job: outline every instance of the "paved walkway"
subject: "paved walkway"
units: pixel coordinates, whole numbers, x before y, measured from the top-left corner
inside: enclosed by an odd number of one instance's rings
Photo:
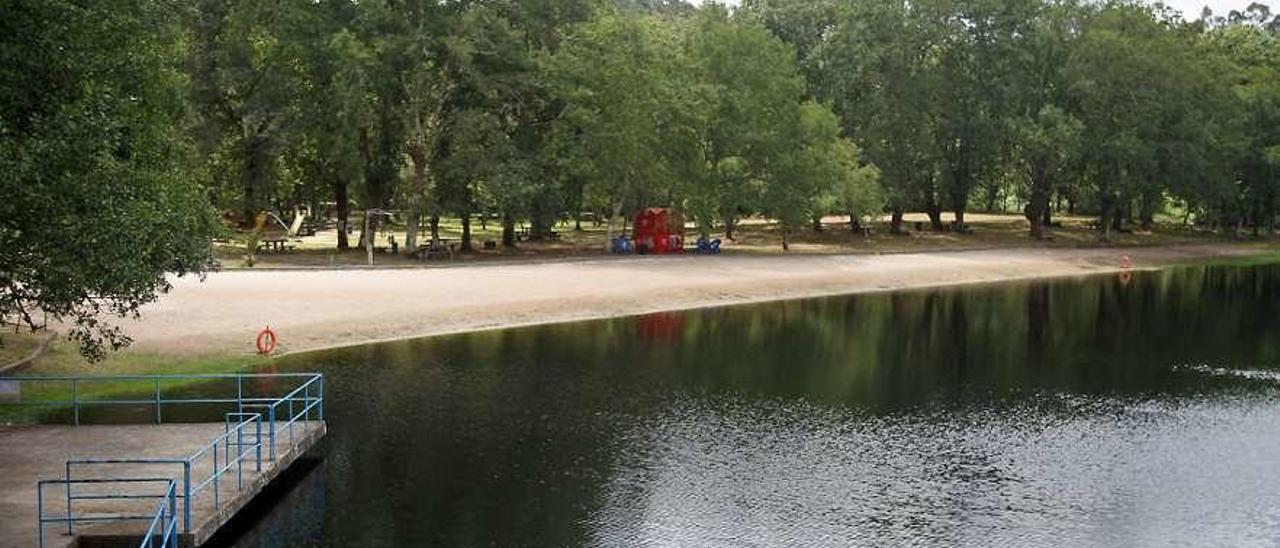
[[[66,460],[80,458],[185,458],[205,446],[225,431],[222,423],[195,424],[84,426],[43,426],[0,427],[0,511],[0,548],[29,548],[37,545],[37,480],[63,478]],[[196,545],[202,542],[246,503],[271,479],[313,445],[324,433],[323,422],[298,422],[293,439],[296,446],[291,448],[287,432],[277,431],[277,460],[269,461],[264,448],[262,473],[255,473],[253,458],[246,459],[239,489],[235,470],[219,479],[219,504],[215,509],[211,486],[193,498],[193,532]],[[180,482],[182,478],[181,465],[104,465],[95,469],[86,468],[75,477],[171,477]],[[151,512],[157,501],[149,500],[132,507],[119,504],[94,508],[91,504],[76,502],[76,512]],[[45,530],[46,546],[67,546],[71,541],[64,527],[49,524]],[[55,495],[66,492],[53,487],[46,487],[46,514],[66,513],[66,502]],[[193,465],[193,484],[211,477],[212,459],[206,456]],[[77,534],[120,532],[120,526],[76,527]],[[138,523],[123,531],[140,534],[146,524]]]

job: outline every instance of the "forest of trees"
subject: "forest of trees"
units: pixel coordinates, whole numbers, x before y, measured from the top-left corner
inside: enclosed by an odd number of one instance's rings
[[[1280,23],[1264,5],[1190,22],[1171,10],[1134,3],[1089,4],[1038,0],[747,0],[737,8],[658,1],[560,0],[418,1],[204,0],[172,14],[184,28],[181,67],[190,80],[189,134],[203,181],[217,207],[243,213],[298,204],[331,204],[341,226],[359,208],[401,211],[410,238],[443,215],[462,218],[464,233],[475,215],[500,217],[508,245],[515,222],[529,222],[535,239],[558,220],[592,211],[613,219],[642,206],[677,206],[706,233],[721,231],[732,237],[735,221],[747,215],[767,215],[791,233],[824,214],[849,214],[854,221],[880,211],[892,213],[892,231],[900,232],[903,212],[924,211],[935,230],[965,230],[964,212],[1022,204],[1037,238],[1055,210],[1098,215],[1102,238],[1131,222],[1147,228],[1161,212],[1210,227],[1272,231],[1280,204]],[[942,211],[954,211],[956,223],[943,225]]]
[[[1158,215],[1234,233],[1273,231],[1280,206],[1280,20],[1261,4],[1220,16],[1204,11],[1193,21],[1157,4],[1053,0],[746,0],[736,7],[665,0],[8,0],[0,4],[0,247],[0,314],[7,323],[39,327],[46,316],[76,320],[76,335],[92,349],[124,341],[97,320],[103,312],[130,314],[168,286],[164,273],[206,270],[217,216],[247,228],[258,212],[308,205],[337,219],[340,249],[350,247],[346,227],[365,210],[392,210],[408,230],[404,249],[413,250],[422,226],[435,233],[441,217],[461,218],[466,251],[472,219],[499,220],[508,246],[518,223],[528,223],[532,239],[547,235],[557,221],[622,217],[644,206],[678,207],[703,233],[732,236],[736,222],[751,215],[775,219],[786,238],[827,214],[849,215],[851,226],[889,212],[892,232],[902,233],[904,212],[927,212],[933,229],[966,232],[965,211],[1022,208],[1039,238],[1057,211],[1097,216],[1099,235],[1154,223]]]

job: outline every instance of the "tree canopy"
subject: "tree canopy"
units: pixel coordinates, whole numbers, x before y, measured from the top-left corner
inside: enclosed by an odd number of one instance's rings
[[[1096,215],[1099,234],[1150,227],[1161,214],[1220,231],[1273,231],[1280,206],[1280,21],[1266,5],[1190,19],[1165,7],[1129,1],[1025,0],[746,0],[739,6],[627,0],[358,1],[352,0],[135,0],[101,3],[14,0],[5,4],[0,53],[0,168],[5,174],[3,282],[5,321],[38,326],[44,314],[77,322],[85,343],[122,342],[97,322],[101,312],[130,313],[167,286],[162,271],[195,272],[207,266],[212,209],[248,227],[259,211],[306,205],[334,212],[340,249],[348,247],[347,228],[353,210],[391,209],[407,229],[410,250],[424,221],[435,233],[441,215],[459,217],[469,250],[471,219],[502,218],[505,245],[515,245],[515,224],[528,222],[532,238],[546,235],[555,221],[591,213],[611,220],[652,205],[680,209],[707,238],[718,232],[730,239],[744,216],[768,216],[789,236],[828,214],[847,215],[854,231],[888,212],[892,232],[903,233],[906,212],[925,212],[934,230],[969,231],[964,215],[970,209],[1023,211],[1035,238],[1050,236],[1054,211]]]
[[[181,68],[180,4],[164,2],[124,3],[83,3],[58,1],[6,5],[0,28],[0,193],[0,312],[4,322],[34,329],[52,322],[68,322],[88,357],[99,357],[106,349],[128,343],[119,329],[103,321],[105,315],[130,315],[170,286],[165,273],[199,272],[207,268],[213,217],[202,183],[204,167],[195,162],[182,129],[189,127],[185,76]]]

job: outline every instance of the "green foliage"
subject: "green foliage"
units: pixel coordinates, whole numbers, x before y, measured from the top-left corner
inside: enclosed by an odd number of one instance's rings
[[[171,286],[165,272],[180,274],[204,271],[210,264],[211,211],[195,173],[185,136],[179,132],[186,115],[183,93],[185,78],[176,64],[183,54],[177,4],[162,2],[122,3],[83,3],[54,1],[8,3],[0,20],[0,142],[0,190],[6,198],[0,204],[0,315],[6,323],[36,328],[49,321],[70,323],[85,356],[96,359],[129,341],[119,330],[106,322],[109,315],[129,316]]]
[[[669,183],[670,166],[663,152],[664,113],[676,92],[666,71],[668,59],[663,55],[675,49],[670,29],[653,17],[627,14],[605,16],[584,24],[562,41],[559,51],[542,59],[544,75],[553,94],[564,106],[552,130],[555,148],[567,174],[587,181],[585,193],[590,201],[609,205],[613,217],[619,215],[626,200],[638,202],[658,192]]]
[[[661,0],[499,0],[483,2],[300,0],[109,1],[104,4],[15,1],[5,6],[0,95],[6,200],[4,205],[6,320],[40,323],[21,314],[37,310],[81,322],[80,337],[89,343],[120,341],[99,326],[97,311],[128,313],[166,286],[156,272],[199,270],[207,262],[208,205],[235,210],[246,224],[258,211],[333,207],[341,229],[354,208],[390,208],[408,226],[410,250],[422,221],[444,214],[501,216],[509,245],[517,221],[529,221],[535,235],[557,218],[593,211],[615,218],[652,205],[682,209],[705,236],[720,227],[729,239],[743,216],[772,216],[788,236],[826,213],[850,214],[856,224],[887,208],[896,232],[906,211],[926,211],[940,230],[943,209],[955,210],[958,230],[975,196],[990,208],[1009,196],[1027,206],[1033,236],[1043,236],[1055,206],[1098,215],[1103,232],[1133,223],[1148,227],[1161,212],[1215,228],[1273,230],[1280,209],[1280,22],[1264,5],[1190,23],[1168,8],[1135,3],[1026,0],[745,0],[740,7]]]

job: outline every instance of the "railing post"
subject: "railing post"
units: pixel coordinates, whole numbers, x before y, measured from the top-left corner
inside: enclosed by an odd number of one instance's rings
[[[268,406],[268,410],[269,452],[269,459],[274,462],[276,458],[275,427],[276,423],[275,410],[275,404],[273,403]]]
[[[243,375],[238,374],[236,375],[237,393],[237,413],[243,413]]]
[[[44,528],[43,499],[43,484],[37,482],[37,508],[38,546],[39,548],[43,548]]]
[[[68,535],[73,534],[74,516],[72,505],[72,485],[71,468],[72,464],[68,461],[65,465],[65,475],[64,477],[67,481],[65,485],[66,497],[66,505],[68,517],[67,528]]]
[[[176,523],[177,519],[176,510],[176,487],[171,481],[169,488],[169,521],[164,533],[164,537],[169,539],[170,548],[176,548],[177,544]]]
[[[262,419],[261,414],[257,414],[254,420],[256,427],[255,437],[256,455],[256,471],[261,473],[262,455]]]
[[[310,420],[311,411],[310,410],[311,388],[311,381],[308,381],[304,386],[304,421]]]
[[[79,379],[72,379],[72,393],[73,415],[73,425],[78,426],[80,421],[79,422],[80,407],[78,399],[78,389]]]
[[[214,491],[214,503],[213,508],[216,513],[219,508],[219,484],[218,479],[220,475],[220,469],[218,465],[218,450],[216,438],[212,445],[212,480]]]
[[[322,374],[318,376],[318,384],[319,400],[317,408],[317,416],[318,420],[323,421],[324,417],[323,413],[324,409],[324,376]]]
[[[243,475],[242,471],[243,467],[243,424],[242,422],[237,425],[236,461],[237,463],[237,486],[238,490],[243,490],[242,479]]]
[[[156,424],[162,424],[161,397],[161,379],[158,375],[155,379],[155,416]]]
[[[184,502],[184,532],[191,533],[191,508],[192,504],[191,495],[191,460],[188,458],[184,463],[184,480],[184,494],[183,498]]]

